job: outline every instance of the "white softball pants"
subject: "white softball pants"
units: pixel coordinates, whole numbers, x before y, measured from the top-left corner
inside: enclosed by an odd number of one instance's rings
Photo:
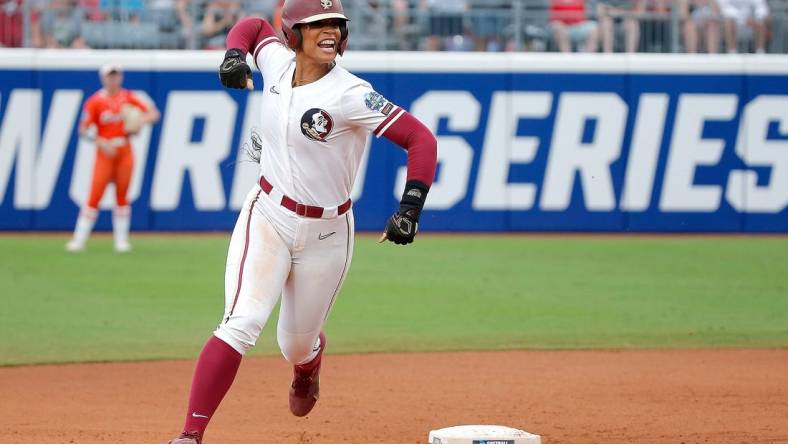
[[[308,362],[316,356],[316,345],[318,336],[336,299],[351,263],[354,240],[354,224],[352,210],[331,220],[300,217],[273,201],[256,185],[247,197],[240,213],[231,238],[227,258],[225,280],[225,309],[223,320],[213,334],[243,355],[253,347],[277,302],[282,296],[277,331],[277,340],[282,353],[289,362],[295,365]]]

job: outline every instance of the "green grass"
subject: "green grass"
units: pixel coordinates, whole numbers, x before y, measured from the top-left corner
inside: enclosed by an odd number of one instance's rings
[[[354,352],[534,348],[703,347],[787,347],[788,338],[788,238],[774,237],[609,237],[421,236],[413,246],[377,245],[372,237],[359,237],[351,271],[327,326],[332,352]],[[72,256],[62,250],[65,238],[2,235],[0,239],[0,365],[51,362],[193,358],[222,316],[224,259],[229,236],[134,236],[135,252],[124,256],[113,254],[107,237],[92,240],[86,253]],[[274,335],[275,313],[253,353],[277,354]]]

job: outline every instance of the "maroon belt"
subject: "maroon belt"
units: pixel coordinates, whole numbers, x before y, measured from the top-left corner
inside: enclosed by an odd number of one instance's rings
[[[287,196],[282,194],[280,205],[300,216],[312,218],[327,218],[339,216],[345,214],[351,207],[352,203],[351,199],[346,200],[344,203],[334,208],[327,208],[316,206],[307,205],[299,203]],[[261,188],[266,194],[271,195],[274,188],[263,175],[259,180],[259,184]],[[335,209],[336,215],[331,214]]]

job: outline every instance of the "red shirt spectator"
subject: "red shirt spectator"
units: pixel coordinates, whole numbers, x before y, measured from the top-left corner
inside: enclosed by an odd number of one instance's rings
[[[566,25],[572,25],[586,21],[585,6],[585,0],[551,0],[550,9],[550,22],[560,22]]]
[[[22,5],[23,0],[0,0],[0,47],[20,47],[23,45],[24,33],[24,17]]]
[[[100,0],[80,0],[79,5],[85,12],[86,17],[89,21],[96,22],[100,22],[105,20],[105,16],[101,9],[100,4]]]

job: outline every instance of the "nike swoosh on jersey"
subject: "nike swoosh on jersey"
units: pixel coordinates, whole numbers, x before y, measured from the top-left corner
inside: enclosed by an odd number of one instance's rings
[[[204,415],[198,414],[197,412],[193,412],[191,416],[197,418],[202,418],[209,419],[209,417]]]
[[[271,93],[276,94],[280,94],[278,90],[276,89],[276,85],[272,85],[269,90]]]
[[[333,235],[334,234],[336,234],[336,232],[332,232],[325,235],[324,235],[321,233],[319,233],[319,237],[318,235],[319,240],[323,240]]]

